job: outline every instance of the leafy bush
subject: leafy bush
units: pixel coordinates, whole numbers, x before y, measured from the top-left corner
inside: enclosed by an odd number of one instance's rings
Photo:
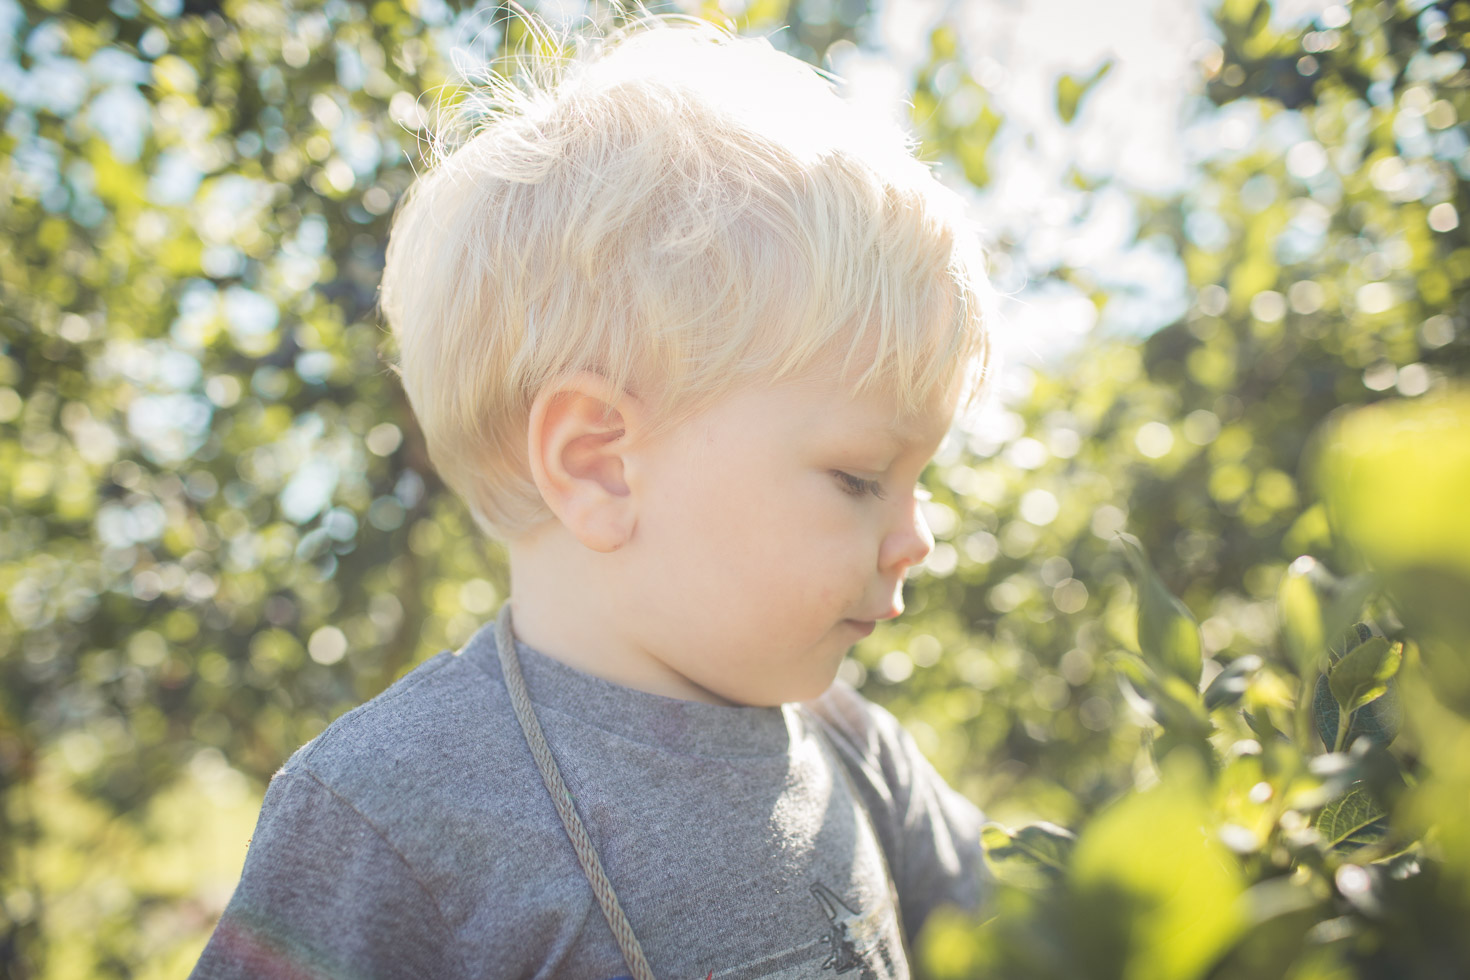
[[[1159,980],[1341,976],[1452,977],[1470,963],[1470,835],[1462,816],[1470,793],[1470,703],[1464,682],[1470,639],[1470,522],[1462,507],[1470,480],[1470,392],[1414,403],[1383,403],[1332,420],[1319,436],[1314,471],[1344,560],[1353,554],[1373,569],[1341,580],[1308,555],[1292,563],[1277,598],[1280,630],[1271,656],[1221,654],[1202,661],[1199,632],[1187,608],[1162,585],[1135,538],[1119,535],[1133,567],[1138,596],[1137,650],[1117,653],[1111,664],[1127,702],[1148,722],[1135,765],[1135,786],[1073,833],[1050,824],[986,829],[989,859],[999,884],[994,920],[980,929],[953,919],[929,937],[926,965],[932,975]]]

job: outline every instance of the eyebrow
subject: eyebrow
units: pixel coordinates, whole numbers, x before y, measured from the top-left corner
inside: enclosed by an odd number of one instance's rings
[[[876,432],[882,439],[886,443],[901,450],[916,449],[923,439],[925,434],[920,427],[910,422],[898,421],[889,423],[878,428]],[[947,437],[952,426],[946,428],[945,436]]]
[[[897,424],[889,424],[877,429],[875,433],[879,441],[889,448],[906,449],[915,445],[917,441],[917,433],[909,427]]]
[[[928,438],[922,421],[913,417],[896,417],[885,413],[886,417],[871,418],[853,421],[844,420],[826,429],[824,440],[836,440],[848,445],[876,444],[884,448],[890,448],[900,451],[914,451]],[[955,425],[956,420],[951,418],[941,438],[941,443],[949,436]]]
[[[885,427],[885,432],[905,446],[916,444],[920,439],[922,434],[919,427],[910,422],[894,422]]]
[[[886,428],[887,433],[904,445],[915,445],[927,435],[921,426],[910,420],[901,420],[889,424]],[[950,417],[941,436],[941,441],[949,437],[958,424],[959,418],[958,412]]]

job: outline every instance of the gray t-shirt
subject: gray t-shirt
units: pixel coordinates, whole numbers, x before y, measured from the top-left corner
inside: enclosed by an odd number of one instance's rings
[[[839,683],[814,703],[768,708],[730,707],[672,699],[614,685],[516,644],[535,711],[626,914],[657,978],[822,977],[829,971],[878,978],[909,976],[905,946],[936,904],[977,905],[981,889],[980,812],[943,782],[892,716]],[[255,977],[614,978],[629,972],[555,812],[508,701],[490,622],[457,654],[440,654],[335,723],[293,755],[270,783],[238,886],[192,975],[197,978]]]

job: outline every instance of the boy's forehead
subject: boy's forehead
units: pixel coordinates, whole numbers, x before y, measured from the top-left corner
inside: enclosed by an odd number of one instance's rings
[[[887,448],[913,448],[927,445],[944,437],[955,421],[957,406],[957,392],[936,392],[926,398],[919,412],[902,412],[900,398],[896,393],[875,390],[855,391],[849,386],[829,381],[817,381],[793,386],[805,409],[800,420],[794,417],[789,420],[818,437],[877,441]]]
[[[856,421],[867,433],[898,448],[907,449],[923,447],[942,439],[952,427],[955,419],[955,405],[953,400],[931,399],[920,413],[900,413],[895,400],[887,400],[881,408],[869,405]]]

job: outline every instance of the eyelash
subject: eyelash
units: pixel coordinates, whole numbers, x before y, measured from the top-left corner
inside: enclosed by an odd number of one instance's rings
[[[886,494],[879,482],[863,479],[842,471],[832,471],[843,486],[845,492],[854,497],[860,497],[870,495],[880,500],[886,498]]]

